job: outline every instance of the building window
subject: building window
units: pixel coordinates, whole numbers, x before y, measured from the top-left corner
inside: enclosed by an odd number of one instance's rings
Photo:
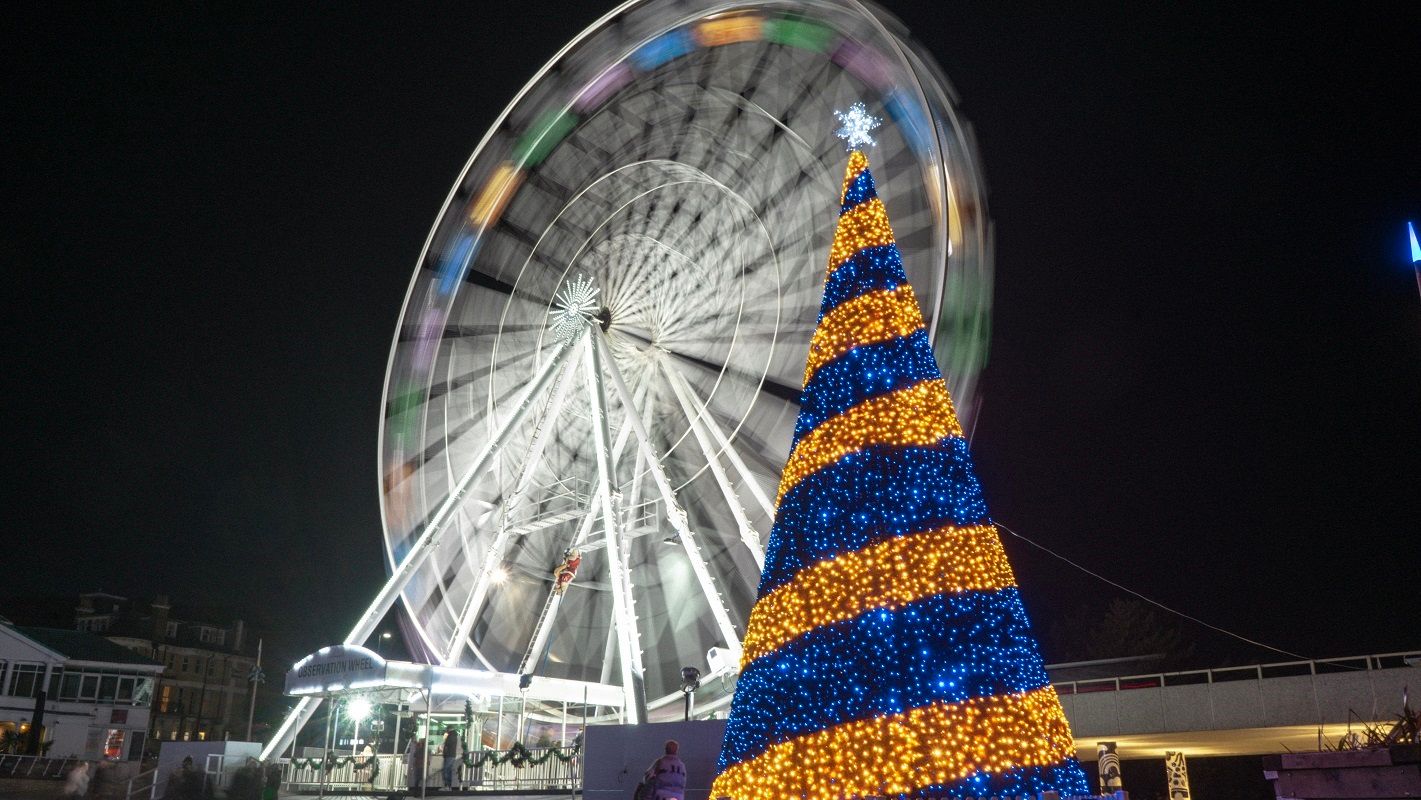
[[[7,694],[17,697],[34,697],[37,691],[42,688],[44,664],[22,663],[16,663],[12,668]]]
[[[168,638],[176,638],[178,634],[178,622],[168,622],[166,625],[166,634]]]
[[[109,729],[104,747],[103,753],[105,758],[111,760],[117,760],[123,757],[123,745],[125,737],[125,731],[121,729]]]
[[[159,713],[168,713],[173,704],[172,695],[173,686],[169,685],[163,685],[160,691],[159,703],[158,707]]]
[[[189,672],[190,668],[190,661],[189,657],[185,656],[181,659],[181,664],[179,672],[184,673]]]

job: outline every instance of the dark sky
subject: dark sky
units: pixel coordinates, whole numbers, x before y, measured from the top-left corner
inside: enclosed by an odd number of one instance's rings
[[[1421,216],[1421,149],[1416,5],[1337,4],[1333,11],[1278,15],[1155,3],[1073,10],[936,2],[888,4],[941,61],[980,140],[997,232],[995,332],[974,449],[995,515],[1021,532],[1161,601],[1288,649],[1319,656],[1421,648],[1417,608],[1421,496],[1421,301],[1404,253],[1404,220]],[[3,27],[6,314],[4,534],[0,594],[111,590],[229,606],[313,648],[339,638],[382,579],[375,443],[387,349],[414,261],[449,185],[498,110],[557,48],[601,12],[588,4],[527,0],[438,6],[311,4],[279,11],[262,4],[8,8]],[[1007,540],[1033,615],[1048,626],[1103,586],[1019,542]]]

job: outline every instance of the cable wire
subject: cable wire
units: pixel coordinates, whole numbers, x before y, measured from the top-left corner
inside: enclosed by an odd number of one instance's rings
[[[996,525],[1013,536],[1095,578],[1170,613],[1231,637],[1258,647],[1305,661],[1314,661],[1315,659],[1261,642],[1212,624],[1159,602],[1087,568],[1076,562],[1018,533],[999,520],[993,520]]]

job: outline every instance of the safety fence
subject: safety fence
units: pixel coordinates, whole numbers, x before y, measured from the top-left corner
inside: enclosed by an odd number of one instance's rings
[[[86,759],[70,758],[53,758],[42,756],[0,754],[0,777],[35,778],[63,778],[70,769]]]
[[[1421,665],[1421,651],[1413,651],[1331,659],[1281,662],[1244,666],[1059,682],[1053,684],[1059,694],[1066,695],[1121,691],[1184,685],[1221,683],[1244,680],[1261,680],[1269,678],[1350,673],[1394,669]]]
[[[455,761],[448,773],[450,779],[446,781],[443,757],[435,755],[430,756],[423,787],[428,791],[449,789],[475,791],[570,791],[580,789],[582,784],[582,755],[580,747],[526,748],[516,744],[506,750],[479,750]],[[404,791],[414,795],[420,787],[419,776],[407,768],[403,755],[355,756],[281,759],[283,789],[302,793],[327,789],[378,792]]]

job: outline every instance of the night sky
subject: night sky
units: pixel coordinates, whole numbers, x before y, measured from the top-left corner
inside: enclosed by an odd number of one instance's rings
[[[1405,254],[1405,220],[1421,218],[1421,140],[1416,5],[1366,4],[1284,16],[1161,4],[1105,11],[937,2],[887,4],[939,58],[980,141],[998,236],[994,333],[974,451],[994,515],[1020,532],[1131,587],[1215,623],[1311,657],[1421,648],[1417,572],[1421,556],[1421,300]],[[230,608],[305,651],[338,640],[382,581],[375,445],[387,351],[415,259],[450,184],[495,115],[543,62],[602,11],[599,5],[525,1],[434,6],[323,4],[284,10],[204,4],[10,7],[3,30],[6,311],[4,539],[0,594],[73,595],[93,588]],[[1085,598],[1113,590],[1010,537],[1006,542],[1034,618],[1050,627]]]

